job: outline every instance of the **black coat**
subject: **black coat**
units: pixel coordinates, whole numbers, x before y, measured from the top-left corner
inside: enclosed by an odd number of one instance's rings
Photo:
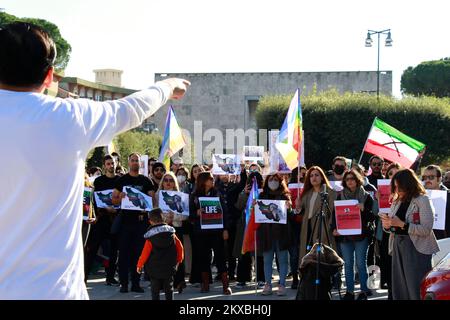
[[[209,234],[222,232],[229,229],[229,221],[230,223],[229,214],[227,208],[223,199],[215,189],[211,189],[208,194],[200,195],[190,194],[189,209],[190,214],[189,217],[194,226],[194,233],[200,233],[202,234],[207,233]],[[223,220],[224,230],[220,229],[202,230],[201,227],[201,222],[200,218],[197,214],[197,210],[200,209],[199,197],[219,197],[221,205],[223,212]]]
[[[174,237],[175,233],[175,229],[169,225],[163,224],[150,227],[148,231],[144,236],[146,240],[151,242],[152,246],[152,251],[145,265],[145,271],[150,278],[163,279],[169,278],[176,273],[177,261],[177,251]]]
[[[288,215],[287,224],[269,224],[265,223],[260,225],[257,232],[257,250],[260,252],[268,251],[272,248],[272,244],[274,240],[279,240],[279,250],[287,250],[291,246],[293,239],[292,230],[289,225],[291,221],[292,210],[288,210]],[[290,200],[288,196],[282,194],[276,195],[262,193],[259,195],[259,199],[266,200],[264,199],[275,200]]]

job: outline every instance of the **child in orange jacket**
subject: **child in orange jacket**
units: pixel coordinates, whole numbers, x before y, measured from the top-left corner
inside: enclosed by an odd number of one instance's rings
[[[149,215],[149,221],[151,226],[144,236],[146,240],[144,248],[138,261],[137,272],[140,274],[145,264],[145,271],[151,282],[152,300],[160,300],[159,295],[161,289],[164,289],[166,300],[173,300],[173,280],[179,263],[183,262],[184,256],[182,242],[176,237],[174,228],[164,223],[161,209],[157,208],[151,211]]]

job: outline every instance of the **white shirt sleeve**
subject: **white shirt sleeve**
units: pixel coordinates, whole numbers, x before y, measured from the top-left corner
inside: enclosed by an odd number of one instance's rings
[[[82,133],[87,139],[87,151],[95,147],[108,145],[116,135],[141,125],[143,121],[155,113],[161,106],[165,104],[170,97],[172,90],[170,86],[163,82],[158,82],[147,89],[135,93],[120,99],[111,101],[99,102],[86,99],[82,99],[70,100],[74,110],[76,119],[83,132]]]

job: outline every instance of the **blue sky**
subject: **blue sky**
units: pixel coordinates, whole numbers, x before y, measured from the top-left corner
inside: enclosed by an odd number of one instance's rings
[[[450,29],[450,1],[440,0],[416,1],[376,1],[354,0],[276,1],[230,0],[226,1],[136,0],[121,1],[115,0],[79,0],[75,1],[57,0],[0,0],[0,7],[17,16],[44,18],[58,25],[63,36],[72,44],[73,53],[65,75],[94,80],[93,68],[116,68],[124,70],[123,81],[124,86],[137,89],[145,87],[152,83],[155,72],[260,72],[344,71],[376,70],[377,57],[376,40],[372,48],[365,48],[364,41],[368,29],[379,30],[391,28],[394,47],[385,47],[382,39],[380,70],[393,70],[393,91],[396,96],[400,96],[400,78],[403,70],[422,61],[438,59],[450,55],[449,33]]]

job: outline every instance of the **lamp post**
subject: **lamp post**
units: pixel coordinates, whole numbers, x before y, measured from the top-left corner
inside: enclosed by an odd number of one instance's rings
[[[391,47],[393,41],[391,37],[391,33],[390,29],[380,31],[368,30],[367,37],[365,41],[365,46],[368,47],[372,47],[372,41],[373,41],[371,37],[372,35],[377,34],[378,38],[377,47],[378,45],[377,66],[377,100],[379,100],[379,85],[380,71],[379,67],[380,59],[380,35],[382,34],[386,34],[387,36],[386,40],[385,41],[385,46],[387,47]]]

